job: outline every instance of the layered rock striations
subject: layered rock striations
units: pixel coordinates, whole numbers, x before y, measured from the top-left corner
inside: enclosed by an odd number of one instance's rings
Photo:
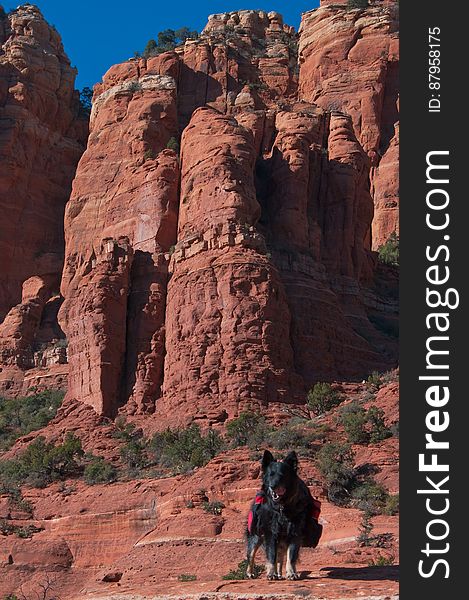
[[[0,390],[21,390],[24,370],[33,368],[42,358],[44,347],[49,345],[49,358],[53,363],[54,347],[49,343],[64,338],[55,318],[64,253],[63,217],[77,163],[86,143],[87,121],[78,117],[79,106],[78,94],[74,89],[75,71],[64,52],[59,34],[47,24],[37,8],[28,4],[6,14],[1,10],[0,21],[0,208],[2,216],[0,231]]]
[[[299,39],[299,60],[300,64],[299,97],[316,104],[328,110],[345,112],[351,116],[356,135],[371,161],[371,188],[375,204],[372,238],[374,249],[384,243],[393,231],[398,231],[398,127],[398,71],[399,67],[398,20],[398,3],[391,0],[371,0],[367,9],[348,9],[344,3],[321,0],[321,8],[303,14]]]

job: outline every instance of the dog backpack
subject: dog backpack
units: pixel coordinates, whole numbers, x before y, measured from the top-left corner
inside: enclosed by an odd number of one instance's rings
[[[310,547],[315,548],[318,544],[323,532],[323,526],[319,522],[319,518],[321,511],[321,502],[313,497],[312,499],[313,506],[311,510],[310,517],[307,521],[305,533],[302,545],[305,547]]]
[[[266,503],[266,498],[263,492],[259,490],[256,495],[253,505],[248,515],[247,527],[249,534],[256,533],[257,525],[257,507],[262,504]]]

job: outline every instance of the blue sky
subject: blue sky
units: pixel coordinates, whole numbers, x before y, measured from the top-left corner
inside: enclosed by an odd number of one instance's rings
[[[149,38],[156,38],[158,31],[168,28],[175,29],[184,26],[201,31],[209,14],[250,8],[269,11],[274,10],[283,14],[285,22],[298,28],[301,13],[318,6],[320,0],[211,0],[166,0],[162,1],[140,0],[132,2],[121,0],[29,0],[40,8],[48,22],[56,26],[62,37],[65,49],[72,63],[79,71],[75,87],[80,89],[100,81],[102,76],[111,65],[125,60],[132,56],[136,50],[143,50]],[[0,1],[7,9],[15,7],[16,3],[6,0]]]

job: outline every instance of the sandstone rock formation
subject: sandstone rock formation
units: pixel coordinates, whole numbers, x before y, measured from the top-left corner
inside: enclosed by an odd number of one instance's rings
[[[369,184],[370,158],[358,142],[352,118],[296,99],[296,36],[276,12],[242,11],[211,16],[199,40],[190,40],[174,51],[113,66],[95,89],[88,147],[80,162],[65,217],[66,255],[61,291],[65,299],[58,317],[69,340],[70,375],[68,397],[88,403],[103,415],[153,413],[162,427],[199,419],[206,424],[223,422],[245,409],[290,402],[303,402],[308,387],[319,379],[359,377],[393,364],[396,344],[368,316],[382,304],[374,280],[376,261],[371,252],[372,199]],[[181,132],[180,158],[174,149]]]
[[[51,323],[51,315],[57,312],[58,292],[63,264],[64,248],[63,215],[77,163],[84,149],[88,121],[78,118],[79,102],[74,87],[75,71],[64,52],[59,34],[47,24],[37,8],[28,4],[0,16],[0,118],[2,123],[0,137],[0,209],[2,216],[0,231],[0,390],[21,388],[24,369],[33,367],[43,344],[65,337],[60,329]]]
[[[396,197],[397,135],[393,137],[396,95],[396,12],[394,4],[374,2],[368,10],[348,10],[331,4],[305,14],[300,34],[298,69],[297,35],[276,12],[244,11],[211,15],[200,38],[157,56],[129,60],[110,69],[95,88],[87,149],[80,161],[65,215],[65,259],[59,296],[56,275],[62,259],[57,242],[54,265],[20,276],[22,293],[0,326],[3,364],[28,370],[28,381],[38,383],[38,371],[69,360],[68,399],[86,403],[104,416],[153,414],[162,427],[200,419],[204,424],[221,423],[243,410],[303,401],[310,386],[318,380],[362,378],[372,371],[395,365],[396,341],[390,334],[396,322],[396,280],[378,265],[371,249],[379,222],[382,233],[395,228],[394,210],[388,203]],[[37,10],[28,6],[8,18],[43,23]],[[75,129],[71,105],[53,125],[67,121],[68,131]],[[331,105],[340,94],[342,106]],[[387,145],[381,161],[378,150]]]
[[[377,248],[387,240],[393,231],[398,231],[398,130],[394,128],[398,120],[398,74],[399,56],[398,33],[398,3],[391,0],[371,0],[367,9],[345,10],[345,4],[322,0],[320,8],[303,14],[300,30],[299,45],[300,74],[299,79],[299,97],[332,111],[341,111],[351,115],[356,135],[371,161],[371,176],[373,197],[375,201],[375,214],[373,222],[373,248]]]
[[[163,255],[176,241],[178,175],[178,160],[175,151],[166,149],[167,141],[178,134],[176,108],[175,83],[173,77],[146,74],[139,77],[136,68],[129,70],[122,81],[113,70],[96,89],[91,120],[91,132],[88,147],[80,162],[65,216],[66,258],[61,290],[65,300],[58,315],[69,340],[69,395],[90,404],[100,413],[111,414],[123,403],[130,399],[135,408],[146,409],[148,402],[158,396],[162,380],[164,344],[163,331],[167,265]]]

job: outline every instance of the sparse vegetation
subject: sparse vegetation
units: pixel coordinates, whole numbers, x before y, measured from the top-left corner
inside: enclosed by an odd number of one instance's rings
[[[203,436],[198,425],[194,424],[185,429],[173,430],[168,429],[154,435],[149,444],[149,450],[154,457],[157,463],[162,466],[170,468],[175,472],[185,472],[194,468],[203,466],[224,449],[224,442],[217,432],[210,430]]]
[[[312,389],[308,392],[307,399],[307,403],[308,407],[313,414],[317,416],[325,413],[338,405],[343,401],[343,397],[328,383],[323,383],[319,382],[314,385]]]
[[[359,534],[356,539],[360,546],[371,546],[373,538],[371,535],[374,527],[372,521],[371,522],[372,514],[369,512],[364,510],[361,521],[359,525]]]
[[[89,87],[85,87],[79,92],[80,108],[79,115],[85,118],[89,118],[90,114],[91,114],[92,104],[93,90]]]
[[[93,456],[90,462],[85,466],[83,475],[86,482],[90,485],[94,485],[100,483],[109,483],[115,481],[117,476],[117,472],[114,466],[102,457]]]
[[[248,563],[246,559],[237,564],[239,565],[236,570],[230,570],[227,574],[222,577],[223,580],[239,580],[248,579],[247,575],[247,571]],[[260,564],[254,566],[254,570],[253,575],[256,578],[260,576],[265,570],[265,566]]]
[[[394,564],[395,557],[394,555],[390,555],[386,556],[381,554],[377,554],[379,555],[368,563],[368,566],[373,567],[373,566],[378,567],[390,566]]]
[[[372,516],[374,515],[381,514],[383,511],[389,496],[384,487],[373,480],[370,479],[363,482],[353,489],[351,495],[355,505],[361,510]]]
[[[348,0],[347,3],[347,10],[360,9],[366,8],[370,5],[369,4],[368,0]]]
[[[189,574],[183,573],[178,576],[178,581],[183,582],[197,581],[197,576],[194,574]]]
[[[356,402],[354,402],[342,408],[339,418],[339,422],[344,428],[349,442],[353,444],[361,444],[366,445],[370,443],[377,443],[392,436],[392,431],[386,426],[384,416],[384,411],[380,408],[373,406],[366,410]]]
[[[23,398],[10,399],[0,398],[0,451],[8,449],[20,437],[45,426],[55,415],[63,400],[64,394],[62,391],[50,390],[30,395]]]
[[[243,446],[247,446],[252,449],[256,449],[263,444],[267,436],[272,430],[267,424],[264,417],[251,411],[243,411],[239,417],[228,422],[226,429],[226,433],[231,442],[234,447]]]
[[[399,513],[399,493],[394,495],[389,495],[387,496],[382,513],[389,516],[393,516]]]
[[[38,437],[25,449],[19,457],[10,460],[0,461],[0,475],[5,484],[11,488],[26,483],[34,487],[45,487],[54,481],[61,480],[71,476],[77,475],[80,471],[79,459],[84,455],[80,439],[68,431],[62,444],[56,445],[46,441],[44,437]]]
[[[149,58],[155,56],[164,52],[173,50],[178,46],[184,43],[188,39],[196,39],[200,36],[197,31],[191,30],[187,27],[182,27],[176,30],[168,29],[162,31],[157,34],[157,40],[151,38],[147,43],[142,55],[145,58]]]
[[[145,161],[150,160],[152,160],[156,158],[156,156],[155,152],[151,149],[147,149],[144,153],[144,157],[143,155]]]
[[[393,232],[385,243],[378,248],[378,260],[382,263],[389,265],[395,266],[399,266],[399,237],[396,232]]]
[[[204,502],[202,506],[202,507],[204,511],[214,515],[221,515],[223,510],[225,507],[224,503],[220,501],[212,501],[210,502]]]
[[[350,493],[356,482],[356,474],[354,466],[354,455],[349,444],[328,443],[321,448],[316,457],[317,465],[324,478],[327,485],[327,491],[329,500],[334,503],[339,505],[343,505],[348,503],[350,499]]]
[[[172,150],[173,150],[178,154],[179,154],[180,146],[178,141],[175,137],[171,137],[168,141],[166,145],[166,148]]]

